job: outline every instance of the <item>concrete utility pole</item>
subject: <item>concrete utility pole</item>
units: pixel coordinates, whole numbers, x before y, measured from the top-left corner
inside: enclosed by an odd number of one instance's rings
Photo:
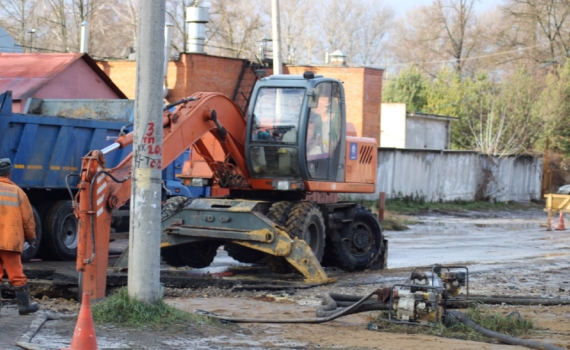
[[[129,242],[128,289],[129,296],[148,303],[156,303],[161,297],[160,274],[160,234],[161,230],[162,150],[163,132],[162,119],[164,68],[164,53],[165,1],[147,0],[140,0],[140,10],[138,24],[136,62],[136,83],[132,189],[130,205],[131,213]]]
[[[272,23],[273,61],[273,74],[282,74],[282,69],[281,52],[280,43],[281,39],[280,30],[279,7],[279,0],[272,0],[271,4],[272,6]]]

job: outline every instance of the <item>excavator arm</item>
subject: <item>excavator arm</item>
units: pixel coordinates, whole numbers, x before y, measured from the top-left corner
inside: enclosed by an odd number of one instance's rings
[[[133,132],[120,137],[114,144],[102,150],[91,151],[82,160],[82,168],[76,198],[75,213],[79,222],[79,236],[76,268],[80,273],[80,288],[94,299],[105,298],[105,284],[108,260],[112,211],[124,205],[131,197],[132,153],[128,156],[114,169],[105,168],[105,154],[133,143]],[[200,152],[216,177],[221,181],[228,172],[233,172],[232,178],[238,177],[242,179],[239,184],[243,188],[250,186],[244,151],[246,122],[237,106],[222,93],[196,93],[182,103],[172,112],[166,111],[163,116],[163,126],[162,167],[172,162],[187,149],[193,146]],[[209,132],[220,142],[227,159],[231,158],[235,164],[230,166],[225,162],[221,163],[214,160],[208,153],[208,149],[200,139]]]

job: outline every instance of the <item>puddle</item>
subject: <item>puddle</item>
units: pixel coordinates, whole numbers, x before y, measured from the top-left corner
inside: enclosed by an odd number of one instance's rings
[[[475,227],[482,228],[502,228],[514,230],[536,229],[540,229],[541,225],[537,223],[516,223],[512,222],[514,223],[478,223],[474,224]]]

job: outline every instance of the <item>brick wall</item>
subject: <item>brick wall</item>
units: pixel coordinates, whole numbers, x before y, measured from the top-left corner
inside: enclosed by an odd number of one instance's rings
[[[380,114],[381,98],[382,76],[383,71],[378,69],[355,67],[311,66],[287,66],[284,70],[285,73],[292,74],[302,74],[306,71],[312,71],[316,74],[337,79],[343,82],[346,102],[347,121],[353,123],[359,136],[370,137],[378,139],[380,132]]]
[[[380,116],[382,75],[383,71],[379,69],[356,67],[312,66],[284,66],[284,74],[302,74],[306,71],[312,71],[318,74],[338,79],[344,83],[347,112],[347,120],[354,124],[359,136],[378,138],[380,134]],[[167,80],[169,90],[168,101],[173,102],[199,91],[208,92],[220,92],[232,98],[244,63],[242,59],[212,56],[201,54],[182,54],[179,60],[169,62]],[[129,98],[135,98],[135,88],[136,63],[132,61],[99,61],[98,65]],[[244,82],[248,83],[254,80],[254,72],[248,68],[245,72]],[[242,91],[249,92],[251,87],[247,86]],[[272,70],[268,68],[267,75],[271,74]]]

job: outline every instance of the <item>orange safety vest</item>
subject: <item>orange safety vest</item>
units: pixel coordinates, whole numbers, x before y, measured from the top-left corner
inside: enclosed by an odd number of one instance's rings
[[[35,239],[35,223],[32,208],[27,196],[22,189],[5,177],[0,177],[0,250],[14,251],[22,253],[25,241]]]

